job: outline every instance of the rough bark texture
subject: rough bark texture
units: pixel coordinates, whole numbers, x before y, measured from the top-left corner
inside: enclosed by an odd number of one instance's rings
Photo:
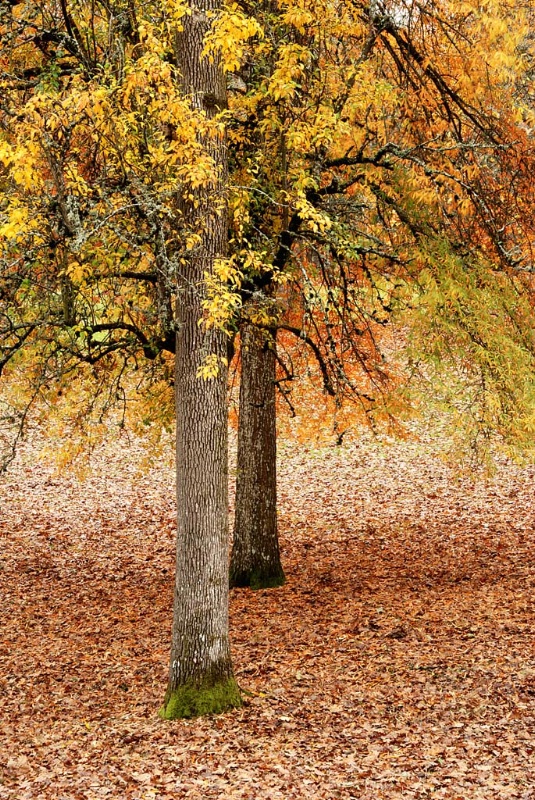
[[[280,559],[277,526],[275,369],[276,363],[276,345],[274,335],[247,323],[242,330],[241,358],[242,364],[240,395],[238,439],[238,469],[236,495],[236,512],[230,572],[230,586],[249,586],[253,588],[265,588],[283,585],[285,579]]]
[[[208,331],[200,324],[205,289],[202,276],[213,268],[214,259],[225,255],[227,236],[227,216],[223,199],[226,179],[226,143],[222,137],[215,137],[205,143],[219,168],[218,186],[197,192],[197,205],[184,203],[182,209],[187,219],[201,234],[201,242],[185,268],[178,287],[178,327],[176,353],[177,461],[178,530],[176,578],[169,685],[161,715],[166,718],[186,717],[219,712],[241,704],[239,690],[233,678],[228,635],[228,586],[227,377],[222,358],[226,356],[225,335],[218,331]],[[204,37],[210,24],[206,12],[216,10],[220,4],[214,0],[198,0],[184,20],[184,30],[177,36],[177,53],[185,90],[195,106],[210,116],[225,105],[225,82],[219,66],[201,57]],[[197,376],[199,366],[208,354],[217,354],[220,371],[216,378],[206,379]]]

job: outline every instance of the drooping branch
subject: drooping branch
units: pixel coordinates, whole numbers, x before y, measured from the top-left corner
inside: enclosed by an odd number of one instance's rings
[[[305,330],[288,324],[283,323],[278,325],[278,329],[287,331],[291,333],[301,341],[305,342],[312,351],[316,359],[322,375],[324,390],[331,396],[336,396],[336,392],[332,384],[329,374],[327,364],[317,344],[312,338],[307,335]]]

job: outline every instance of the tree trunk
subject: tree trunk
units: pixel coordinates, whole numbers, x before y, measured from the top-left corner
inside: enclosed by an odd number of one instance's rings
[[[230,569],[230,586],[249,586],[254,589],[273,587],[283,585],[285,578],[280,559],[277,525],[275,376],[276,356],[275,330],[269,333],[250,324],[244,324],[241,336],[241,374],[238,433],[238,468],[236,492],[236,509],[233,544]]]
[[[224,202],[227,176],[227,155],[224,137],[215,135],[205,144],[219,170],[217,185],[197,191],[195,202],[182,202],[181,209],[186,219],[200,234],[201,240],[178,282],[176,369],[177,451],[177,493],[178,507],[177,560],[169,683],[161,715],[168,719],[220,712],[241,705],[240,694],[232,673],[228,632],[228,530],[227,401],[226,338],[223,332],[205,329],[200,323],[205,292],[204,275],[213,269],[214,259],[225,255],[227,239],[227,215]],[[217,0],[196,0],[191,14],[184,17],[184,30],[177,35],[177,54],[185,90],[195,107],[212,116],[225,105],[225,80],[218,63],[201,57],[204,38],[210,24],[206,13],[219,7]],[[219,375],[208,379],[198,376],[198,370],[208,354],[218,358]]]

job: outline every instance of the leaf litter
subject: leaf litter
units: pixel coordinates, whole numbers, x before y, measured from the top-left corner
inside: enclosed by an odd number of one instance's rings
[[[279,469],[281,547],[288,580],[282,589],[261,591],[233,590],[231,602],[232,645],[236,674],[247,703],[243,709],[223,716],[170,723],[156,717],[166,686],[172,610],[175,497],[171,462],[140,476],[136,466],[143,454],[141,444],[111,444],[92,456],[90,475],[81,483],[72,473],[60,476],[36,458],[40,442],[30,440],[7,475],[0,478],[0,581],[2,589],[0,609],[0,800],[60,800],[214,798],[244,800],[438,798],[452,799],[535,798],[534,499],[535,468],[501,462],[494,477],[460,476],[437,457],[432,445],[404,441],[388,447],[364,438],[339,447],[317,449],[283,441]]]

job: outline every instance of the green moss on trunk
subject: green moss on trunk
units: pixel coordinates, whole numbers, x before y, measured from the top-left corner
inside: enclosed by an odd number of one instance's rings
[[[268,573],[259,572],[252,571],[250,579],[250,588],[254,590],[281,587],[285,582],[285,576],[282,569]]]
[[[238,571],[231,570],[230,575],[230,588],[250,588],[254,590],[274,588],[284,585],[286,579],[282,568],[270,572],[255,570],[248,571],[244,570]]]
[[[199,687],[192,685],[181,686],[167,693],[164,704],[159,713],[161,718],[169,720],[194,717],[221,713],[229,709],[242,707],[242,701],[239,689],[235,680],[231,678],[213,685],[204,685]]]

